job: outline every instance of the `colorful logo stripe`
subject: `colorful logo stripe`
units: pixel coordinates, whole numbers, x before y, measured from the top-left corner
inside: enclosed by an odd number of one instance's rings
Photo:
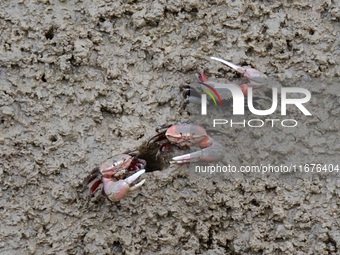
[[[215,98],[213,94],[213,92],[216,96],[221,106],[222,104],[222,100],[220,96],[216,90],[216,89],[209,85],[203,82],[198,82],[202,85],[206,86],[208,89],[207,89],[203,87],[201,88],[203,92],[204,92],[209,95],[212,100],[213,100],[215,105],[217,105],[216,99]],[[208,90],[209,88],[211,90]]]

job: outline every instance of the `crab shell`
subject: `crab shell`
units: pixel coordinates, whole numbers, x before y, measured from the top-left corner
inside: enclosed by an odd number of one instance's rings
[[[117,178],[120,176],[124,175],[124,173],[128,170],[132,163],[132,162],[135,158],[132,156],[128,154],[119,154],[121,155],[114,156],[114,157],[107,160],[100,166],[99,170],[102,175],[107,178],[115,177]]]
[[[90,192],[94,193],[102,183],[103,185],[103,192],[108,198],[110,200],[115,202],[120,200],[130,192],[137,189],[143,185],[144,180],[140,181],[139,183],[133,184],[145,171],[144,168],[146,164],[146,160],[139,159],[137,158],[138,152],[129,152],[120,154],[109,159],[102,163],[100,167],[95,168],[91,173],[86,179],[85,183],[90,186]]]
[[[201,148],[197,150],[190,153],[173,157],[170,163],[183,164],[194,162],[202,161],[211,162],[218,161],[222,159],[224,155],[223,151],[223,146],[218,142],[209,136],[204,128],[198,125],[191,123],[178,123],[173,125],[163,125],[156,129],[157,134],[151,138],[148,142],[149,144],[166,140],[160,147],[159,152],[163,152],[165,148],[172,144],[177,146],[182,149],[192,146]]]
[[[182,123],[178,124],[175,124],[168,128],[165,134],[170,143],[175,144],[180,147],[182,148],[184,147],[188,147],[194,144],[198,144],[201,147],[205,147],[210,146],[206,143],[210,140],[205,129],[202,127],[198,125],[194,124],[189,124]]]

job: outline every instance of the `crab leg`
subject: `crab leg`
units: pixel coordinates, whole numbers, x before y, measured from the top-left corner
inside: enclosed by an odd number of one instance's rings
[[[84,180],[84,184],[86,185],[93,181],[93,180],[97,178],[97,177],[100,172],[100,171],[99,167],[97,167],[93,169],[88,177]]]
[[[104,185],[104,191],[110,200],[115,202],[120,200],[124,197],[130,192],[135,190],[139,188],[143,185],[145,181],[144,179],[136,184],[132,186],[129,186],[135,181],[143,174],[145,173],[145,169],[142,169],[137,172],[129,177],[123,180],[114,181],[111,179],[104,177],[103,176],[102,181]]]
[[[245,74],[246,70],[246,69],[242,67],[225,60],[221,58],[213,57],[209,57],[212,59],[220,62],[232,68],[236,71],[243,75]]]
[[[97,180],[91,185],[90,190],[91,194],[93,194],[97,189],[102,182],[100,178],[99,180]]]
[[[182,164],[196,162],[200,161],[211,162],[218,161],[222,159],[224,155],[223,150],[223,146],[219,143],[215,141],[210,145],[211,146],[201,149],[201,150],[186,154],[179,156],[173,157],[171,162],[170,163]]]
[[[134,174],[129,177],[123,180],[129,185],[129,191],[133,191],[139,188],[144,184],[145,180],[145,179],[142,180],[136,184],[130,187],[131,184],[136,180],[143,174],[144,174],[146,170],[144,169],[142,169],[140,170]]]
[[[164,132],[157,134],[151,138],[149,140],[147,144],[147,146],[148,146],[153,143],[161,141],[166,139],[165,132],[164,130]]]
[[[148,147],[151,143],[153,143],[158,142],[166,139],[166,137],[165,133],[168,128],[172,126],[172,124],[166,124],[162,125],[155,129],[158,134],[157,134],[151,138],[149,140],[147,144]]]
[[[93,169],[90,174],[83,182],[83,184],[84,188],[88,186],[91,182],[90,190],[91,194],[95,192],[95,191],[101,183],[101,179],[99,175],[99,168],[97,167]]]

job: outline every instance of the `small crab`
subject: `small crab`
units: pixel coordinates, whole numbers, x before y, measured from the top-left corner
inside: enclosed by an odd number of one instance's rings
[[[223,157],[223,146],[209,136],[204,128],[200,126],[195,124],[183,123],[179,123],[172,125],[164,125],[156,129],[157,134],[149,140],[148,144],[164,140],[168,140],[160,146],[160,151],[163,151],[167,147],[171,145],[175,145],[182,149],[187,148],[191,146],[198,146],[200,150],[190,153],[179,156],[173,157],[170,163],[174,163],[181,164],[194,162],[201,161],[211,162],[221,160]]]
[[[247,67],[242,67],[225,60],[221,58],[213,57],[209,57],[212,59],[220,62],[232,68],[250,81],[246,84],[239,85],[246,96],[248,89],[248,87],[257,88],[261,87],[267,83],[268,81],[268,76],[257,70],[253,68]]]
[[[113,157],[107,160],[99,167],[94,168],[90,174],[85,181],[86,185],[90,185],[90,190],[92,194],[96,191],[101,183],[103,184],[103,193],[107,196],[109,200],[115,202],[120,200],[130,192],[135,190],[141,187],[145,180],[139,182],[133,186],[129,186],[138,179],[145,172],[144,168],[146,164],[145,160],[137,158],[139,151],[135,151],[131,152],[127,152]]]
[[[214,57],[210,57],[211,59],[216,60],[232,68],[241,74],[247,79],[248,79],[248,83],[239,85],[244,95],[248,95],[248,87],[257,88],[264,86],[268,81],[268,77],[261,72],[255,69],[248,67],[242,67],[234,64],[221,58]],[[192,98],[189,97],[192,91],[195,94],[200,94],[199,90],[196,89],[204,90],[204,86],[208,87],[213,90],[215,89],[222,99],[230,99],[231,95],[229,91],[224,89],[217,88],[216,85],[221,84],[227,81],[219,79],[216,80],[208,78],[203,71],[196,74],[197,80],[201,87],[197,87],[198,84],[194,85],[185,86],[184,92],[184,96],[192,101],[197,101],[198,96],[196,95]]]

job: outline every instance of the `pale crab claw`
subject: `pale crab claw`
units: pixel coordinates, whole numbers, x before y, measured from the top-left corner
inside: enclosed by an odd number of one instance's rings
[[[256,87],[260,87],[266,84],[268,80],[268,76],[257,70],[252,68],[248,68],[242,67],[225,60],[221,58],[213,57],[209,57],[212,59],[220,62],[232,68],[236,71],[243,75],[245,78],[249,79],[249,83],[246,85],[248,86],[256,88]]]
[[[105,193],[111,201],[116,202],[120,200],[128,194],[128,193],[133,191],[139,188],[143,185],[145,181],[144,179],[136,184],[132,186],[130,186],[133,182],[137,180],[141,175],[145,173],[145,169],[142,169],[127,178],[123,180],[113,181],[112,179],[103,177],[102,181],[104,185],[104,191]]]
[[[210,146],[194,152],[178,156],[172,158],[172,161],[169,163],[176,164],[182,164],[196,162],[202,161],[207,162],[214,162],[218,161],[222,159],[224,155],[223,152],[223,146],[219,143],[215,141],[210,145]]]

